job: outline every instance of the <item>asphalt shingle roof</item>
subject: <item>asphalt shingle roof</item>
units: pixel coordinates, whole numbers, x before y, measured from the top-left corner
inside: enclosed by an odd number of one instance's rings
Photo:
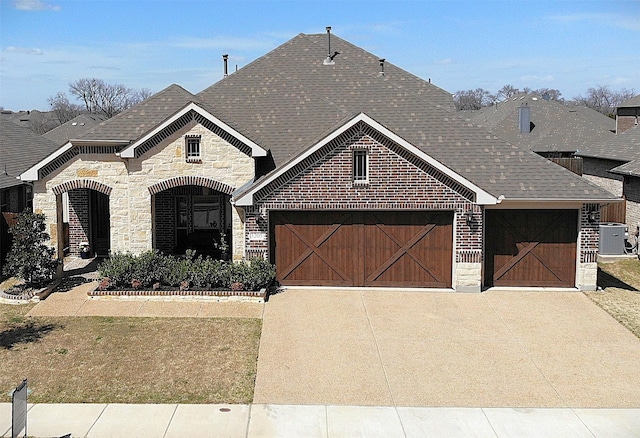
[[[537,153],[560,152],[572,153],[583,148],[588,145],[613,137],[615,129],[615,121],[610,118],[584,106],[568,105],[552,100],[545,100],[540,97],[526,94],[521,94],[477,111],[465,112],[464,117],[484,128],[510,143],[525,147]],[[518,108],[522,106],[528,106],[531,110],[531,122],[535,125],[530,133],[521,133],[519,129],[519,121]]]
[[[640,126],[636,126],[616,135],[606,141],[591,145],[580,151],[575,155],[586,157],[621,161],[626,163],[611,170],[615,173],[626,174],[640,177]]]
[[[572,173],[538,156],[529,150],[515,146],[460,118],[455,114],[451,94],[387,62],[382,76],[378,57],[334,35],[331,40],[331,47],[340,53],[334,59],[335,65],[323,65],[327,53],[326,34],[301,34],[194,96],[179,86],[173,85],[138,105],[99,125],[82,137],[82,139],[135,141],[191,102],[195,102],[263,148],[270,150],[278,167],[299,155],[359,113],[364,113],[434,158],[496,197],[523,199],[610,199],[612,195]]]
[[[496,197],[502,195],[508,198],[529,199],[604,199],[611,195],[570,172],[536,155],[528,150],[514,146],[463,120],[454,114],[451,94],[385,61],[384,76],[380,75],[379,58],[333,35],[330,46],[341,54],[334,58],[335,65],[323,65],[327,50],[325,34],[307,35],[301,34],[269,53],[198,94],[199,98],[210,103],[214,113],[260,145],[270,150],[278,166],[295,157],[350,118],[362,112]]]
[[[82,114],[42,135],[43,136],[61,146],[71,139],[75,139],[78,138],[100,123],[105,121],[108,117],[95,114]]]
[[[101,123],[79,138],[90,140],[112,140],[135,141],[191,102],[195,100],[195,96],[181,87],[174,84],[164,89],[148,99],[133,107]]]
[[[29,168],[53,152],[58,148],[57,144],[35,133],[30,129],[26,127],[20,126],[8,120],[2,119],[0,123],[0,189],[6,188],[22,184],[16,177]],[[5,176],[5,164],[7,175]]]
[[[618,108],[627,107],[636,107],[640,106],[640,95],[637,95],[625,101],[618,106]]]

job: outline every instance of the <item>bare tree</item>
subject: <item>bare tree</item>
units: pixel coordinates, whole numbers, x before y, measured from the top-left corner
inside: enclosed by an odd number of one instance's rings
[[[66,95],[62,92],[58,92],[55,96],[53,96],[48,99],[51,109],[56,115],[61,124],[63,124],[71,120],[82,113],[82,106],[74,103],[71,103]]]
[[[550,100],[559,101],[561,100],[562,93],[557,89],[545,88],[535,89],[534,93],[542,97],[546,100]]]
[[[151,89],[147,88],[143,88],[139,90],[136,90],[136,97],[139,103],[147,99],[153,95],[153,93]]]
[[[612,90],[606,85],[598,85],[595,87],[589,88],[585,96],[580,95],[574,98],[575,102],[593,109],[612,118],[615,117],[615,108],[621,104],[621,103],[635,95],[635,90],[623,88],[617,91]]]
[[[490,92],[481,88],[478,88],[474,90],[465,90],[457,91],[454,95],[454,105],[457,110],[476,110],[489,105],[492,103],[492,96]]]
[[[78,99],[81,103],[75,103],[70,100],[67,94],[60,92],[47,99],[60,124],[67,122],[84,112],[95,114],[100,114],[111,117],[147,99],[153,94],[149,88],[143,88],[138,90],[127,87],[122,84],[110,84],[101,79],[93,78],[82,78],[70,83],[69,88],[70,95]],[[38,126],[38,131],[45,131],[54,127],[48,126]]]
[[[507,99],[516,95],[519,91],[518,89],[511,85],[507,84],[497,91],[496,95],[496,98],[500,98],[501,96],[506,99]]]

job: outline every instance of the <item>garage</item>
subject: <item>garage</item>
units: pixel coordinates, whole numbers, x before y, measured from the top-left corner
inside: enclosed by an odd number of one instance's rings
[[[271,246],[270,251],[272,261],[277,266],[277,280],[283,285],[403,287],[451,288],[452,282],[453,234],[453,212],[409,211],[270,211]]]
[[[486,227],[485,286],[544,287],[574,287],[576,274],[576,254],[578,230],[578,210],[486,210]]]

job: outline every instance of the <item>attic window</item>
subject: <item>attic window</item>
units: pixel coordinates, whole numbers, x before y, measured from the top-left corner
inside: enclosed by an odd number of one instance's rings
[[[201,136],[186,136],[185,140],[186,162],[201,162],[201,148],[200,146]]]
[[[353,182],[356,184],[368,184],[368,151],[366,150],[359,149],[353,151]]]

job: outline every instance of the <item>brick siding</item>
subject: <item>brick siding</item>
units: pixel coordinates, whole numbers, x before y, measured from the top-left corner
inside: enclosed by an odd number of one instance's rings
[[[597,261],[597,255],[599,242],[599,204],[584,204],[581,210],[580,225],[580,263],[593,263]],[[590,212],[595,211],[595,222],[590,222],[589,220]]]
[[[295,168],[256,194],[254,207],[246,208],[246,256],[267,256],[269,244],[268,240],[251,240],[250,236],[255,233],[268,236],[268,211],[273,210],[423,210],[450,211],[457,213],[455,223],[456,261],[480,263],[481,259],[482,218],[481,209],[473,203],[473,195],[469,190],[371,129],[364,124],[359,124],[312,155]],[[366,149],[369,154],[369,176],[367,184],[352,182],[352,153],[353,149]],[[467,226],[464,213],[470,210],[475,214],[472,227]]]
[[[90,242],[89,235],[89,189],[73,189],[68,192],[69,200],[69,250],[71,255],[80,256],[80,242]]]

